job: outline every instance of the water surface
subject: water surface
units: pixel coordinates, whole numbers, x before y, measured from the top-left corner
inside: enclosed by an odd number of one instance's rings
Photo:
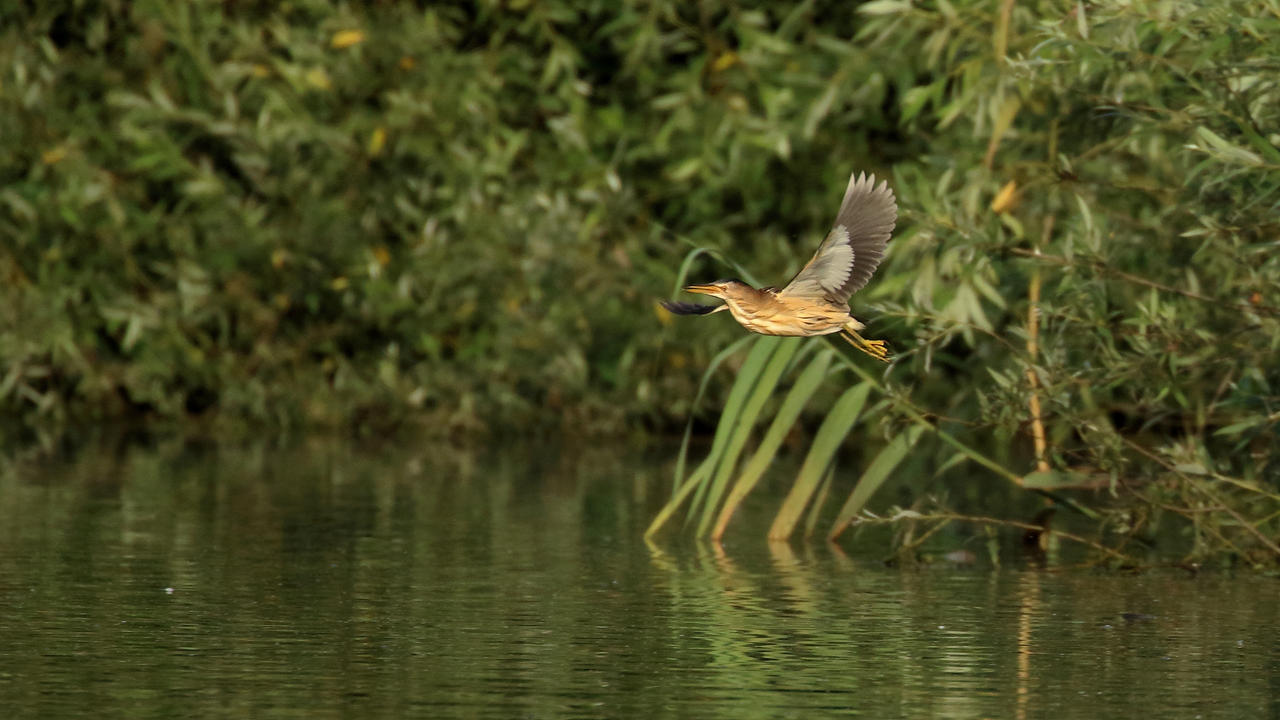
[[[900,570],[820,544],[769,545],[742,531],[723,547],[676,541],[647,546],[641,532],[665,496],[668,467],[622,448],[580,448],[557,443],[463,448],[364,448],[315,440],[287,450],[120,445],[6,464],[0,481],[0,703],[13,717],[572,717],[769,718],[839,716],[973,718],[1280,717],[1280,596],[1277,580],[1251,575],[1152,572],[1134,575],[1020,564]]]

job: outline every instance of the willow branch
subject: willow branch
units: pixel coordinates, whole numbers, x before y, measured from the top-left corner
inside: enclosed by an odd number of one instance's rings
[[[1185,297],[1218,306],[1280,318],[1280,308],[1261,304],[1227,302],[1220,299],[1168,285],[1112,268],[1099,261],[1082,261],[1059,256],[1042,254],[1034,250],[1022,248],[1005,248],[1011,253],[1018,256],[1032,258],[1040,262],[1069,267],[1086,267],[1105,275],[1117,278],[1134,284]]]

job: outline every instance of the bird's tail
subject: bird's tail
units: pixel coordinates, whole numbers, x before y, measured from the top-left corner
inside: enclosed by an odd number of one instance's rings
[[[857,331],[865,326],[852,318],[842,329],[840,335],[855,348],[878,360],[888,363],[891,359],[889,355],[887,344],[882,340],[869,340],[861,336]]]
[[[658,302],[664,309],[673,314],[678,315],[703,315],[712,313],[726,309],[727,305],[707,305],[695,303],[666,301],[665,299]]]

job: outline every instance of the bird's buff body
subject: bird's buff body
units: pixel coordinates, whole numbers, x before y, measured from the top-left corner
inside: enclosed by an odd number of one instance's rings
[[[741,326],[755,333],[780,336],[815,336],[839,333],[856,348],[882,361],[889,361],[884,341],[865,339],[857,332],[865,327],[849,313],[849,296],[866,285],[879,264],[896,221],[896,203],[893,193],[883,181],[877,188],[874,176],[854,175],[850,179],[835,225],[810,260],[789,284],[780,290],[772,287],[757,289],[735,279],[685,286],[684,291],[721,298],[725,304],[717,306],[663,301],[663,306],[672,313],[684,315],[710,314],[727,309]]]
[[[776,289],[766,288],[761,290],[750,289],[756,294],[751,301],[743,303],[734,297],[726,296],[724,305],[739,324],[748,330],[760,334],[782,336],[807,336],[824,335],[839,332],[851,323],[856,331],[864,326],[852,317],[847,304],[829,303],[814,303],[806,299],[800,299],[782,295]]]

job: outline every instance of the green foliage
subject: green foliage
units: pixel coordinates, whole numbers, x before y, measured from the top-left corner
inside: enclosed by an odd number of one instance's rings
[[[835,456],[862,412],[871,389],[870,384],[864,382],[847,389],[834,404],[816,433],[811,447],[792,487],[779,510],[770,530],[770,538],[780,540],[788,538],[792,533],[805,507],[819,490],[821,481],[828,476],[828,472],[833,466]]]
[[[884,382],[883,438],[904,438],[901,419],[917,427],[927,418],[946,432],[910,453],[945,473],[970,459],[1018,483],[1037,463],[1030,436],[1038,422],[1046,434],[1045,467],[1027,478],[1028,489],[1076,495],[1056,496],[1101,520],[1097,530],[1106,545],[1123,548],[1147,541],[1177,519],[1191,558],[1219,553],[1251,563],[1280,556],[1280,461],[1275,452],[1280,411],[1276,287],[1280,287],[1280,73],[1280,15],[1274,2],[1197,3],[1172,1],[1103,5],[1055,2],[867,2],[851,46],[880,60],[857,70],[855,84],[885,83],[896,129],[911,139],[910,156],[895,162],[893,181],[904,216],[886,264],[854,308],[901,352]],[[879,444],[865,419],[857,447]],[[862,506],[875,483],[861,485],[849,502]]]
[[[830,353],[821,353],[801,371],[779,406],[751,459],[745,463],[729,497],[722,506],[714,533],[717,537],[721,535],[739,504],[756,485],[771,465],[787,434],[792,430],[801,414],[825,378],[830,361]]]
[[[667,345],[651,300],[666,290],[683,249],[664,227],[748,251],[764,237],[772,260],[790,255],[777,219],[808,227],[818,214],[811,192],[846,172],[823,161],[831,150],[865,157],[869,139],[847,128],[869,117],[882,126],[883,86],[832,102],[830,72],[855,63],[833,49],[811,58],[805,49],[815,38],[804,6],[790,15],[674,3],[620,8],[605,2],[456,6],[115,2],[68,1],[7,7],[0,16],[0,276],[0,406],[31,428],[140,413],[163,420],[199,414],[272,426],[387,423],[422,416],[446,429],[553,419],[617,430],[636,421],[664,426],[687,412],[698,368],[729,335],[726,329],[693,345]],[[848,117],[830,128],[807,108],[822,94]]]
[[[1193,554],[1224,548],[1247,559],[1276,550],[1277,440],[1280,255],[1280,13],[1274,1],[1085,3],[1062,0],[740,4],[562,2],[456,5],[289,3],[58,2],[6,5],[0,16],[0,409],[27,429],[141,414],[162,420],[198,416],[271,427],[335,423],[372,428],[418,417],[443,430],[565,419],[576,427],[666,427],[693,411],[699,371],[740,332],[721,316],[675,323],[651,304],[685,272],[702,277],[710,258],[740,262],[761,278],[781,279],[798,269],[823,233],[850,170],[890,177],[903,215],[886,264],[854,309],[901,352],[859,421],[865,463],[904,428],[934,424],[903,462],[955,472],[968,459],[1017,481],[1033,468],[1031,397],[1039,398],[1049,473],[1032,478],[1042,491],[1070,492],[1071,481],[1103,486],[1102,511],[1117,545],[1152,534],[1169,516],[1185,516]],[[719,468],[699,510],[704,528],[721,497],[735,498],[732,480]],[[800,349],[779,378],[779,389],[821,355]],[[732,392],[716,375],[703,386],[717,405]],[[847,386],[837,374],[811,397],[834,398]],[[773,401],[754,395],[755,420],[769,419]]]

